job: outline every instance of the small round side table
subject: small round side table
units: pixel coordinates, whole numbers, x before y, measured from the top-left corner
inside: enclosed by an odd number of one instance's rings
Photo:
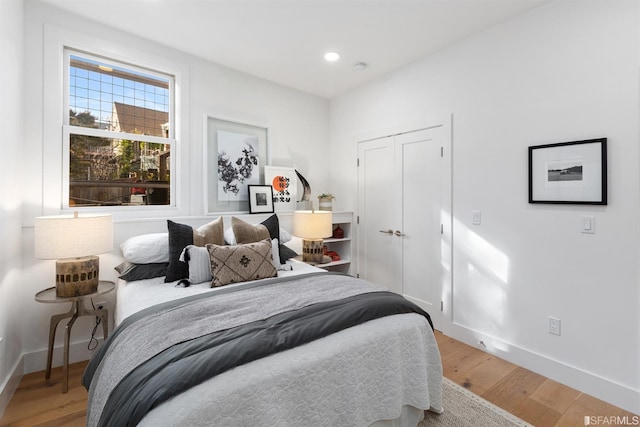
[[[65,327],[65,334],[63,364],[63,393],[67,393],[68,387],[69,347],[71,329],[77,318],[83,316],[95,316],[100,318],[103,326],[103,335],[105,340],[108,335],[108,309],[104,309],[87,310],[83,301],[99,295],[107,293],[115,289],[115,283],[111,281],[106,281],[100,280],[97,291],[86,295],[70,297],[60,297],[56,296],[56,288],[52,287],[38,292],[35,296],[36,301],[42,303],[61,303],[72,302],[71,308],[67,313],[54,315],[51,317],[50,324],[48,354],[46,374],[44,379],[49,379],[51,375],[51,370],[55,333],[59,322],[64,319],[71,318]]]

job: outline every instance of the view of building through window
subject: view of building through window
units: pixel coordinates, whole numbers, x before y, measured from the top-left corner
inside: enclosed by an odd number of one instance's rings
[[[68,57],[68,98],[69,116],[65,134],[69,144],[69,206],[170,205],[170,148],[173,140],[171,123],[172,77],[141,71],[128,67],[71,53]]]

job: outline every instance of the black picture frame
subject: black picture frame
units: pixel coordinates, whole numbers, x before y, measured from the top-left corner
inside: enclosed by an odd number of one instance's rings
[[[595,205],[607,205],[607,138],[593,139],[541,145],[528,147],[529,181],[529,203]]]
[[[274,213],[273,188],[271,185],[248,185],[249,197],[249,210],[250,214],[263,213]]]

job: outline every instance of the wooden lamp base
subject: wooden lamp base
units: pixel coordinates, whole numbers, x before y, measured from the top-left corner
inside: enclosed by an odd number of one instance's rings
[[[303,240],[302,245],[303,258],[303,262],[318,264],[323,263],[323,242],[322,238],[317,240]]]
[[[72,297],[85,295],[93,293],[97,291],[99,280],[99,256],[87,256],[87,257],[63,259],[56,261],[56,296],[61,297]]]

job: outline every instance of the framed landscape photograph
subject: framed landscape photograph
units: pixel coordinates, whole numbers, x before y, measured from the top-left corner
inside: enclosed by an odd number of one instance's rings
[[[274,206],[275,212],[292,212],[296,209],[297,187],[297,175],[294,168],[289,167],[269,166],[264,167],[265,184],[273,186],[274,198]]]
[[[529,147],[529,203],[578,204],[607,205],[607,138],[594,139],[534,146]]]
[[[264,168],[269,162],[269,150],[268,129],[252,124],[236,122],[209,116],[204,116],[205,169],[206,173],[205,188],[205,194],[207,213],[230,212],[245,212],[249,210],[249,199],[248,186],[262,184],[264,175]]]
[[[248,185],[249,203],[249,211],[251,214],[258,213],[273,213],[274,209],[273,190],[271,185]]]

